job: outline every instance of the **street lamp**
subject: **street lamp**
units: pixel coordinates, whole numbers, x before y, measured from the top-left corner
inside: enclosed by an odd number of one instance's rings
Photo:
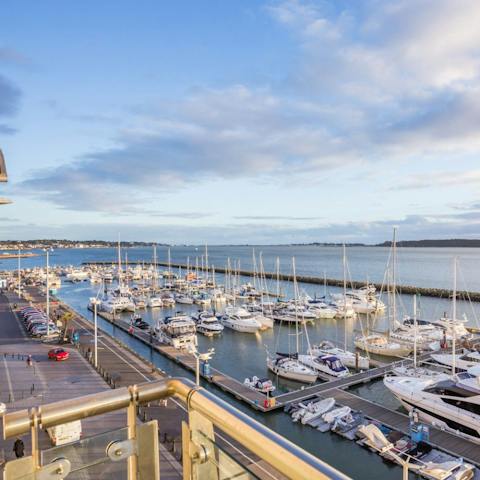
[[[199,353],[198,351],[194,351],[193,354],[196,360],[196,385],[199,386],[200,384],[200,360],[204,362],[206,362],[211,359],[215,352],[215,348],[210,348],[207,352],[203,353]]]
[[[97,306],[101,304],[101,302],[98,298],[94,297],[90,298],[90,304],[93,305],[94,311],[94,365],[96,369],[98,365],[98,336],[97,331],[98,333],[97,326]]]
[[[47,329],[46,336],[48,339],[50,331],[49,329],[50,319],[50,298],[49,275],[49,253],[54,250],[52,249],[54,248],[49,247],[45,249],[43,249],[46,253],[46,305],[47,325]]]
[[[20,270],[21,262],[21,250],[19,246],[18,251],[18,296],[20,301],[21,289],[21,274]]]

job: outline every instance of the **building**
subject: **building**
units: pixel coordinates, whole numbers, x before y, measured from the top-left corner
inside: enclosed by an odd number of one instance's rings
[[[5,159],[2,151],[0,148],[0,182],[4,182],[4,183],[8,181],[8,177],[6,167]],[[8,204],[12,202],[9,200],[4,198],[0,198],[0,204]]]

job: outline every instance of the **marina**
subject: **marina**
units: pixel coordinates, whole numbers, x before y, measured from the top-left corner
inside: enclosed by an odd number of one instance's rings
[[[293,404],[327,396],[334,398],[337,403],[361,412],[370,419],[407,434],[410,427],[410,418],[406,415],[360,397],[348,391],[349,387],[370,382],[389,374],[398,366],[411,367],[413,360],[404,359],[385,364],[341,379],[324,378],[325,382],[286,393],[279,394],[269,399],[263,394],[254,391],[244,385],[240,381],[210,366],[208,376],[200,370],[202,378],[258,411],[265,414],[271,411],[283,409]],[[154,344],[150,335],[138,329],[132,330],[129,322],[100,311],[98,315],[172,361],[191,371],[196,371],[196,360],[193,355],[185,351],[180,351],[171,346]],[[467,440],[432,427],[430,433],[430,441],[433,446],[452,455],[459,456],[472,463],[480,466],[480,454],[478,446]],[[31,299],[41,300],[43,306],[44,294],[38,290],[30,289]],[[430,354],[423,354],[417,358],[418,365],[431,362]],[[73,313],[75,319],[79,318],[77,313],[62,302],[57,300],[60,308]],[[85,323],[89,320],[81,319]]]
[[[63,293],[80,291],[84,302],[96,294],[99,299],[106,298],[104,291],[117,291],[118,299],[133,292],[132,301],[122,300],[126,312],[107,311],[99,307],[97,317],[112,326],[114,332],[121,332],[125,337],[143,345],[141,357],[150,362],[159,355],[164,358],[162,370],[168,371],[174,365],[194,375],[197,371],[204,385],[225,393],[230,400],[241,403],[267,420],[270,416],[285,415],[283,411],[303,403],[311,403],[323,398],[334,398],[338,407],[360,412],[364,418],[408,435],[410,419],[405,413],[355,394],[355,387],[376,382],[400,369],[407,371],[415,364],[418,369],[432,368],[431,352],[419,352],[416,358],[390,358],[367,354],[370,366],[367,370],[354,372],[355,356],[350,374],[342,379],[317,370],[318,381],[311,385],[301,385],[268,375],[261,380],[270,382],[272,392],[265,394],[242,381],[241,369],[222,368],[216,353],[210,362],[197,361],[196,354],[185,347],[162,343],[161,337],[157,337],[155,330],[170,318],[200,318],[199,312],[208,313],[207,307],[186,300],[196,298],[195,290],[191,291],[187,284],[197,282],[199,277],[185,270],[182,276],[170,269],[157,273],[148,263],[135,265],[129,263],[122,267],[122,277],[130,289],[118,288],[116,278],[117,266],[104,267],[99,271],[97,265],[90,271],[88,266],[63,268],[55,266],[49,274],[49,284],[55,286],[49,297],[50,307],[57,317],[69,311],[78,325],[92,324],[86,313],[93,314],[93,304],[79,310],[75,302],[68,302]],[[282,331],[284,323],[282,314],[274,325],[263,329],[254,334],[237,332],[228,329],[213,337],[198,335],[198,351],[214,348],[223,359],[221,345],[227,340],[255,340],[249,348],[264,349],[258,342],[271,338],[268,348],[279,348],[271,343]],[[312,342],[318,342],[317,332],[331,321],[337,340],[343,328],[348,328],[348,346],[353,340],[351,326],[361,321],[358,313],[353,319],[329,318],[307,320],[296,306],[293,315],[287,322],[287,331],[303,324]],[[479,460],[475,454],[475,444],[463,438],[455,448],[457,436],[430,426],[431,445],[446,455],[461,456],[476,466]],[[231,276],[216,272],[216,279],[210,276],[210,287],[205,277],[198,297],[202,302],[206,300],[210,291],[225,295],[229,292],[224,285],[236,288],[241,285],[249,295],[262,295],[260,276],[251,285],[237,272]],[[156,308],[148,307],[148,295],[133,288],[137,282],[142,286],[141,271],[150,276],[149,282],[158,283],[160,288],[156,294],[162,305]],[[44,280],[41,286],[25,286],[25,294],[36,305],[45,310],[46,289]],[[280,281],[279,289],[287,294],[276,300],[280,304],[296,304],[288,296],[300,297],[300,288],[293,288],[291,279]],[[229,300],[247,312],[252,299],[234,294]],[[208,314],[218,322],[228,309],[224,304],[220,307],[213,303],[217,315]],[[97,276],[112,277],[104,286],[96,281]],[[261,369],[252,371],[251,367],[243,375],[262,374]],[[450,350],[444,347],[441,354],[448,356]],[[279,291],[277,286],[270,284],[270,290]],[[316,306],[318,296],[311,296],[315,300],[311,305]],[[142,303],[137,308],[133,306],[139,299]],[[21,272],[22,277],[33,273]],[[172,305],[163,305],[167,299]],[[190,280],[181,281],[183,276]]]
[[[451,298],[453,292],[449,289],[433,288],[400,284],[397,289],[400,294],[416,294],[429,297],[443,298],[447,299]],[[325,278],[312,276],[298,275],[297,278],[299,282],[308,284],[319,285],[326,285],[340,287],[343,285],[343,280],[324,277]],[[469,299],[476,302],[480,301],[480,292],[461,290],[456,293],[460,298]],[[268,272],[263,272],[265,278],[273,280],[291,281],[292,276],[282,273]],[[170,267],[175,270],[185,270],[190,267],[186,264],[172,263],[161,261],[156,262],[157,266]],[[83,262],[84,265],[111,266],[113,261],[97,260],[93,261]],[[353,280],[348,281],[350,287],[356,289],[361,288],[365,286],[365,282]],[[239,270],[238,274],[244,277],[254,277],[258,273],[247,270]],[[147,260],[137,261],[130,260],[130,264],[135,265],[154,265],[154,263]],[[379,291],[385,290],[385,285],[381,283],[369,282]],[[215,272],[224,274],[229,271],[224,267],[215,266]],[[208,267],[199,265],[197,268],[201,271],[208,271]],[[265,295],[272,296],[279,296],[272,292],[264,292]]]

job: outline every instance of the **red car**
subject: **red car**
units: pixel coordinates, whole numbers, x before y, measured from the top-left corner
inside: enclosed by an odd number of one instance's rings
[[[50,350],[48,353],[48,358],[51,359],[58,361],[63,361],[68,359],[69,357],[69,352],[61,348],[57,348]]]

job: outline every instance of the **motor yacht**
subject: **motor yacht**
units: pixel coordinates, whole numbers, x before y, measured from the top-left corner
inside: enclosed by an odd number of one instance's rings
[[[161,297],[154,295],[152,297],[151,295],[147,301],[147,306],[150,308],[159,308],[163,307],[163,301]]]
[[[321,319],[334,319],[337,315],[337,310],[327,305],[326,303],[320,302],[321,303],[309,304],[309,311],[315,314],[316,318]]]
[[[244,383],[245,386],[261,393],[272,393],[277,388],[273,384],[271,380],[267,378],[260,378],[256,376],[245,378]]]
[[[298,354],[298,360],[303,364],[315,371],[329,375],[334,377],[341,378],[348,376],[350,373],[347,367],[345,367],[339,358],[333,355],[319,355],[321,356],[306,355]]]
[[[462,372],[447,380],[435,381],[431,379],[408,377],[399,377],[393,376],[384,378],[384,384],[399,400],[408,411],[416,410],[421,420],[454,433],[460,432],[471,440],[480,443],[480,387],[478,378],[466,372]]]
[[[225,314],[221,318],[221,323],[226,327],[240,332],[247,333],[256,333],[261,327],[261,323],[256,320],[254,315],[249,312],[245,309],[241,307],[228,307],[225,310]]]
[[[329,341],[324,341],[319,344],[314,345],[310,348],[309,353],[315,356],[328,355],[333,355],[339,358],[344,365],[349,368],[357,368],[362,370],[366,370],[370,367],[370,362],[369,358],[353,352],[333,346],[335,345]]]
[[[464,350],[464,352],[455,356],[455,364],[457,369],[462,370],[467,370],[472,367],[479,366],[480,364],[480,352],[476,351]],[[451,353],[445,354],[438,353],[431,355],[432,359],[438,363],[451,367],[453,366],[453,358]]]
[[[187,315],[178,312],[175,316],[167,317],[155,328],[159,341],[173,346],[174,348],[179,349],[195,350],[197,345],[196,326],[194,320]]]
[[[220,335],[223,331],[224,327],[218,320],[216,316],[212,313],[207,311],[203,311],[198,314],[195,318],[197,324],[196,326],[197,332],[209,337]]]
[[[205,307],[209,307],[211,304],[212,300],[210,296],[209,297],[206,293],[202,293],[200,294],[195,296],[193,300],[194,302],[195,303],[201,306]]]

